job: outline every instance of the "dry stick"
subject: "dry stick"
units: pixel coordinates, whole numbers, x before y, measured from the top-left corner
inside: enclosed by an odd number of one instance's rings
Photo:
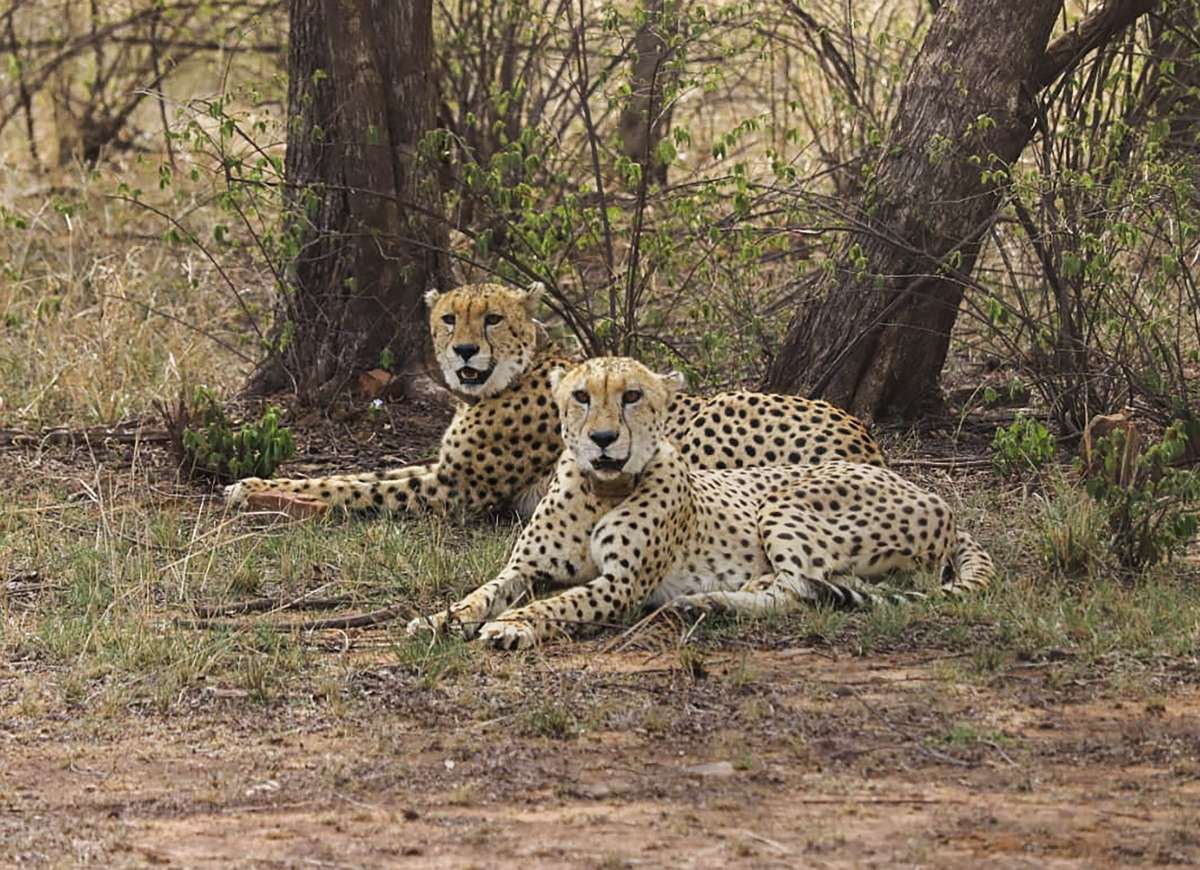
[[[609,289],[609,315],[614,326],[617,320],[616,297],[612,291],[616,280],[614,239],[608,216],[608,202],[599,161],[598,139],[585,89],[588,82],[588,70],[585,41],[584,6],[581,0],[580,5],[581,20],[578,31],[573,34],[572,46],[575,51],[580,77],[577,84],[581,99],[580,108],[587,133],[594,179],[599,197],[601,222],[604,233],[607,274],[606,285]],[[571,6],[567,4],[568,19],[574,31],[574,25],[571,19]]]
[[[235,602],[223,607],[212,605],[194,605],[195,612],[202,618],[214,615],[224,615],[243,612],[274,612],[292,609],[303,609],[312,602],[334,600],[343,603],[348,599],[318,599],[314,598],[336,581],[329,581],[290,600],[281,602],[277,600],[265,597],[242,602]]]
[[[6,16],[7,32],[9,40],[12,46],[12,55],[15,63],[18,79],[19,104],[25,116],[27,138],[30,155],[35,166],[41,165],[37,147],[32,106],[32,96],[26,78],[26,66],[19,56],[18,51],[19,46],[14,28],[14,14],[16,10],[15,4],[8,12]]]
[[[397,605],[390,607],[355,615],[312,620],[281,626],[294,631],[310,631],[332,629],[341,629],[367,627],[384,624],[413,612],[409,605]]]
[[[227,44],[214,40],[179,39],[171,38],[162,39],[136,35],[134,36],[109,36],[105,41],[111,44],[135,47],[149,47],[155,40],[163,48],[192,52],[250,53],[279,54],[287,49],[282,43],[231,43]],[[45,38],[33,39],[15,42],[9,37],[7,42],[0,42],[0,53],[11,53],[20,47],[28,51],[50,49],[59,49],[63,47],[61,40]]]
[[[86,442],[97,441],[102,442],[107,441],[123,444],[157,442],[169,441],[169,435],[164,429],[150,429],[117,427],[113,428],[94,427],[79,429],[72,429],[65,427],[56,427],[36,432],[19,429],[0,429],[0,447],[15,446],[23,446],[48,442],[55,443],[65,443],[77,440]]]
[[[966,803],[966,799],[944,798],[863,798],[851,796],[844,798],[799,798],[789,797],[789,802],[807,805],[844,805],[849,804],[874,805],[908,805],[939,804],[961,804]]]
[[[278,599],[269,597],[263,597],[222,605],[211,605],[197,604],[192,608],[199,618],[205,618],[236,615],[246,613],[259,613],[268,611],[333,609],[349,603],[351,599],[345,597],[323,598],[302,598],[288,602],[280,603]]]
[[[666,610],[670,609],[669,602],[652,611],[606,644],[601,649],[601,654],[606,654],[616,651],[623,651],[635,637],[639,633],[650,623]]]
[[[383,624],[412,611],[406,604],[349,616],[312,620],[295,623],[271,623],[272,628],[282,631],[310,631],[367,627]],[[240,622],[235,620],[200,618],[198,619],[176,619],[175,624],[180,627],[197,629],[207,628],[246,629],[262,623],[256,622]]]
[[[709,615],[709,613],[705,611],[689,629],[680,640],[679,645],[681,647],[685,646],[690,640],[692,636]]]
[[[908,459],[890,460],[888,464],[892,467],[917,467],[940,468],[983,468],[990,467],[992,461],[986,457],[965,457],[961,458],[944,458]]]
[[[161,68],[160,54],[161,48],[158,38],[157,26],[160,18],[156,16],[150,24],[149,40],[153,70],[156,82],[160,83],[157,100],[163,133],[163,139],[172,170],[176,169],[176,161],[169,120],[167,115],[166,100],[161,85],[165,76]]]
[[[780,854],[794,854],[794,852],[784,845],[776,841],[754,832],[747,829],[743,829],[739,832],[745,836],[766,845]]]

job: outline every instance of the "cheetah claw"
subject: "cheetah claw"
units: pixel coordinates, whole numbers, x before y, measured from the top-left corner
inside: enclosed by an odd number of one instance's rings
[[[407,636],[414,637],[426,632],[436,637],[446,633],[447,614],[445,610],[437,613],[419,616],[410,620],[405,628]]]
[[[407,636],[415,636],[427,632],[435,636],[445,635],[457,629],[465,639],[472,639],[484,621],[483,617],[472,607],[456,606],[413,618],[406,627]]]
[[[485,644],[495,649],[512,650],[528,648],[534,646],[538,643],[537,631],[532,623],[519,620],[497,620],[485,624],[480,630],[479,639]]]
[[[681,596],[670,601],[668,606],[673,610],[685,615],[698,616],[707,614],[723,612],[730,609],[728,604],[719,593],[698,593]]]

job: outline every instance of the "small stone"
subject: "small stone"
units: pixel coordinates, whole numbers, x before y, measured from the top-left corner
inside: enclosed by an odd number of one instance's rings
[[[388,390],[394,379],[392,374],[382,369],[372,369],[359,375],[357,384],[359,393],[370,400],[383,396]]]
[[[731,762],[727,761],[719,761],[689,766],[684,768],[684,772],[692,775],[704,777],[726,777],[731,776],[736,772]]]
[[[299,493],[266,490],[252,493],[247,496],[246,505],[252,509],[277,511],[286,514],[291,518],[300,520],[325,514],[329,510],[329,505],[311,496]]]

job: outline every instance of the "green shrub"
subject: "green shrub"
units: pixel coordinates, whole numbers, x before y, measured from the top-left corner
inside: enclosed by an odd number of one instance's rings
[[[1010,426],[1000,428],[996,431],[992,445],[992,463],[1000,474],[1007,476],[1021,471],[1038,470],[1053,458],[1056,447],[1055,438],[1041,422],[1031,418],[1019,416]]]
[[[294,440],[289,430],[279,425],[280,410],[270,405],[256,421],[247,423],[236,429],[219,402],[209,389],[201,386],[196,388],[190,402],[181,399],[174,414],[165,414],[180,466],[186,475],[205,477],[220,482],[229,482],[244,477],[270,477],[279,465],[295,454]]]

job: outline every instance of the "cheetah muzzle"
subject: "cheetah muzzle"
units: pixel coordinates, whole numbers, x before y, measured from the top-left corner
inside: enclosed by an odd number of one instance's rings
[[[457,370],[456,375],[458,380],[461,385],[473,387],[482,387],[490,379],[496,368],[494,362],[491,366],[484,370],[480,370],[469,366],[463,366]]]

